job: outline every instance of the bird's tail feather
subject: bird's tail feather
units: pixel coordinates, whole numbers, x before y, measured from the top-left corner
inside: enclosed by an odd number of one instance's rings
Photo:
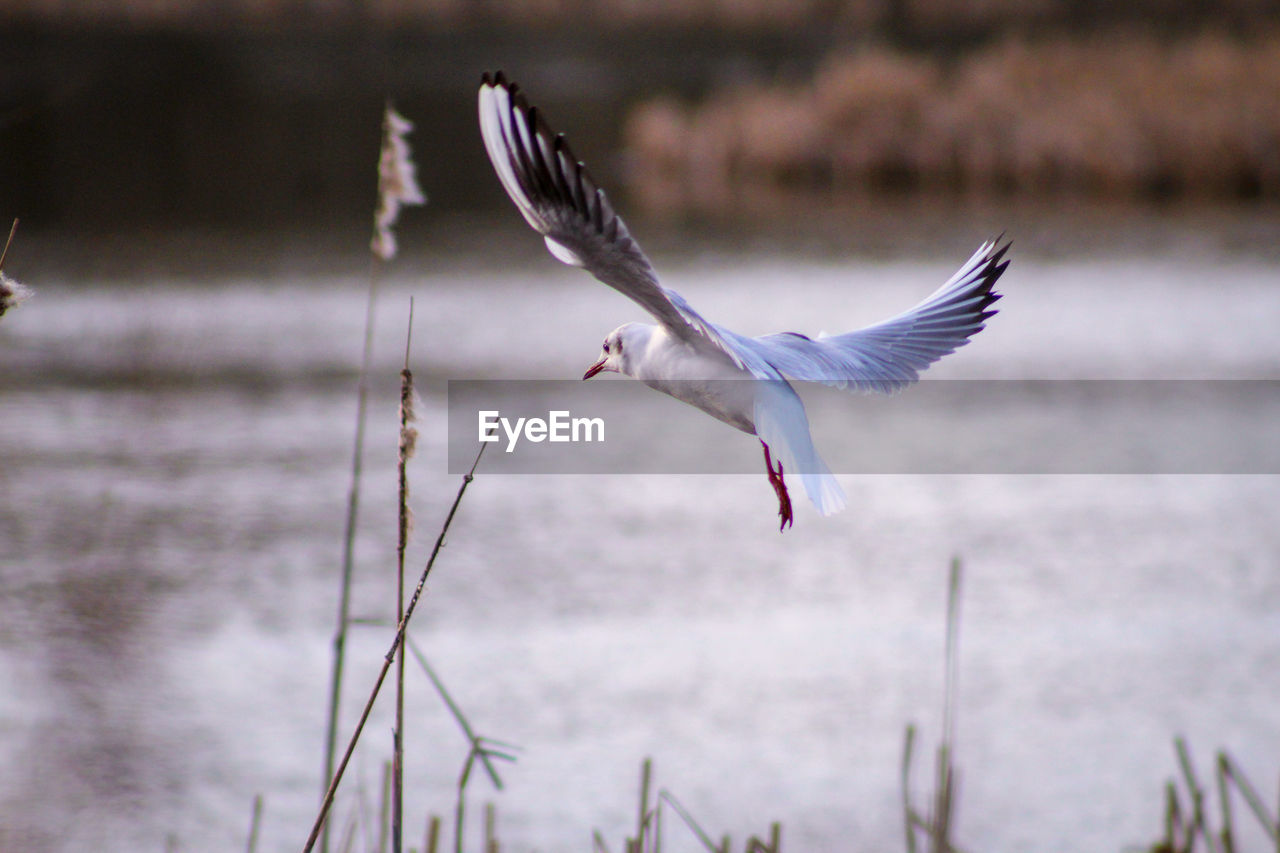
[[[828,469],[821,473],[813,474],[802,473],[801,475],[807,494],[822,516],[826,516],[834,514],[846,508],[846,494],[835,477]],[[823,464],[821,459],[815,457],[818,464]]]
[[[783,466],[784,472],[798,475],[810,500],[822,515],[830,515],[846,508],[846,496],[838,481],[818,454],[813,444],[803,403],[786,381],[760,381],[757,388],[754,415],[756,432]]]

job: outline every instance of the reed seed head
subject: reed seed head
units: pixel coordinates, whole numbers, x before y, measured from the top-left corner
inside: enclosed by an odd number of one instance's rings
[[[8,310],[15,307],[30,297],[33,292],[30,288],[12,279],[0,272],[0,316],[4,315]]]
[[[406,138],[413,128],[413,124],[400,115],[388,104],[384,114],[382,146],[379,163],[379,200],[375,215],[375,229],[371,247],[373,252],[384,261],[393,258],[397,251],[397,245],[392,228],[397,221],[402,206],[426,204],[427,199],[418,183],[411,150]]]

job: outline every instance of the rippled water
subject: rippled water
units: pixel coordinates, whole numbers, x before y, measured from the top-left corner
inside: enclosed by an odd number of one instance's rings
[[[715,835],[763,833],[778,819],[786,850],[902,850],[898,773],[906,724],[920,725],[916,786],[922,801],[941,721],[945,576],[953,554],[964,559],[958,719],[959,843],[971,850],[1115,850],[1158,837],[1164,782],[1176,773],[1172,737],[1187,736],[1206,780],[1214,748],[1229,748],[1271,803],[1280,755],[1280,480],[1275,476],[842,476],[851,507],[827,520],[798,503],[795,529],[777,534],[773,494],[762,476],[485,476],[482,464],[435,571],[412,633],[479,732],[522,747],[500,794],[474,776],[470,802],[495,801],[504,850],[587,850],[595,828],[617,849],[633,823],[640,760],[652,755],[658,779]],[[0,322],[0,760],[0,848],[34,850],[240,849],[256,793],[266,800],[260,850],[301,849],[319,796],[323,730],[365,293],[361,262],[334,271],[128,282],[71,274],[49,282],[27,273],[39,296]],[[1000,316],[934,375],[953,378],[1280,378],[1280,281],[1264,228],[1232,240],[1075,254],[1019,241]],[[536,243],[507,263],[405,264],[383,284],[353,612],[386,623],[394,602],[396,383],[411,295],[422,442],[410,470],[416,526],[408,560],[416,577],[459,481],[446,473],[444,380],[580,376],[608,329],[640,314],[620,297],[541,257]],[[713,245],[655,257],[672,284],[706,314],[745,332],[850,328],[899,310],[934,288],[967,253],[827,252]],[[450,816],[467,745],[420,672],[410,671],[407,726],[408,836],[418,846],[427,812]],[[390,740],[390,700],[377,707],[335,810],[338,829],[375,813]],[[384,624],[356,626],[348,666],[345,738],[392,634]],[[839,445],[849,424],[814,422],[820,444]],[[696,850],[692,838],[668,821],[668,848]],[[750,459],[759,447],[725,430]]]

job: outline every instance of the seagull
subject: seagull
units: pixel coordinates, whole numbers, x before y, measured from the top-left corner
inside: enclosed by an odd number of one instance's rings
[[[791,331],[750,338],[703,318],[680,294],[660,284],[653,267],[583,163],[574,156],[563,134],[554,133],[539,110],[529,104],[518,86],[501,72],[482,74],[478,101],[480,125],[486,151],[506,192],[558,261],[581,268],[642,306],[657,323],[627,323],[611,331],[602,344],[602,355],[583,375],[584,380],[606,371],[624,375],[680,400],[761,441],[768,479],[779,501],[780,531],[793,524],[793,513],[783,468],[798,474],[810,500],[824,517],[845,508],[846,498],[841,486],[815,450],[804,405],[787,379],[821,384],[851,391],[893,393],[918,380],[920,371],[964,344],[997,312],[990,307],[1001,296],[992,288],[1006,268],[1010,242],[986,241],[945,284],[912,308],[876,324],[842,334],[811,337]]]

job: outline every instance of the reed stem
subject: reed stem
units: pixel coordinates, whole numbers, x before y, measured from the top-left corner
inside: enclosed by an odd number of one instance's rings
[[[441,822],[439,817],[435,815],[431,815],[428,821],[424,845],[424,853],[437,853],[438,844]]]
[[[311,832],[304,846],[304,853],[310,853],[326,824],[328,815],[337,789],[397,652],[404,640],[406,629],[423,591],[429,575],[438,556],[461,501],[488,444],[484,443],[481,447],[468,473],[464,475],[462,483],[438,535],[433,549],[400,621],[394,638],[343,756],[336,769],[327,789]]]
[[[392,762],[384,762],[382,776],[382,784],[380,795],[378,817],[378,840],[376,850],[380,853],[387,853],[388,831],[392,776],[393,775]]]
[[[372,357],[376,298],[381,270],[381,263],[375,255],[370,261],[369,284],[367,295],[363,349],[357,388],[357,408],[343,545],[343,551],[337,624],[334,637],[325,751],[324,780],[333,778],[347,635],[350,618],[350,603],[354,561],[354,545],[359,513],[359,500],[363,463],[364,438],[367,416],[368,378]],[[326,823],[320,853],[329,853],[329,837]]]
[[[396,619],[398,625],[404,618],[404,580],[405,558],[409,529],[407,463],[413,452],[416,436],[411,423],[413,419],[413,381],[409,365],[414,303],[411,296],[410,303],[404,365],[401,374],[400,420],[398,454],[398,522]],[[402,852],[403,823],[404,695],[405,657],[402,646],[396,653],[396,704],[393,743],[392,796],[392,850],[396,853]]]
[[[256,853],[259,833],[263,808],[263,794],[257,794],[254,798],[250,825],[246,847],[247,853]]]
[[[19,223],[19,219],[15,217],[12,224],[8,237],[5,243],[3,251],[0,251],[0,271],[2,271],[7,254],[14,238]]]

